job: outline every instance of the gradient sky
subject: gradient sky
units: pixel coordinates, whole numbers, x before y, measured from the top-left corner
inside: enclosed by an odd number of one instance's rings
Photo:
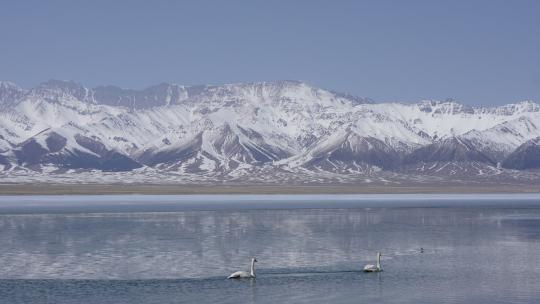
[[[237,82],[287,79],[306,81],[317,86],[374,99],[379,102],[453,98],[464,103],[480,105],[509,103],[527,99],[540,101],[540,1],[436,1],[253,1],[43,1],[5,0],[0,3],[0,80],[8,80],[28,88],[49,79],[75,80],[89,86],[112,84],[130,88],[140,88],[162,82],[185,84],[215,84]]]

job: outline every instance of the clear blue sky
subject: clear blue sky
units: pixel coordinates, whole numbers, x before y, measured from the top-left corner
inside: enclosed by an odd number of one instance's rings
[[[75,80],[89,86],[112,84],[132,88],[139,88],[162,82],[185,84],[207,84],[286,79],[302,80],[321,87],[374,99],[379,102],[453,98],[468,104],[501,104],[530,99],[540,102],[540,1],[473,1],[469,0],[457,1],[293,1],[118,1],[41,1],[7,0],[0,3],[0,79],[12,81],[24,87],[30,87],[49,79]]]

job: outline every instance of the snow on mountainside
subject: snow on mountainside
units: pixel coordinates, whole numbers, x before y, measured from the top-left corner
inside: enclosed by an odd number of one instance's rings
[[[540,137],[539,137],[529,140],[521,145],[512,153],[508,157],[503,164],[504,167],[514,169],[540,168]]]
[[[415,104],[386,103],[376,104],[370,100],[333,92],[295,81],[284,81],[198,86],[184,86],[164,83],[141,90],[124,89],[112,86],[103,86],[91,89],[74,82],[51,80],[27,91],[9,82],[0,82],[0,173],[6,175],[24,172],[58,173],[90,170],[148,172],[146,168],[159,171],[210,177],[215,179],[284,172],[312,176],[318,172],[326,174],[376,176],[383,172],[450,175],[466,172],[501,174],[501,165],[521,145],[540,136],[540,106],[531,101],[491,108],[466,106],[453,101],[425,101]],[[528,169],[527,165],[520,165],[518,169]]]

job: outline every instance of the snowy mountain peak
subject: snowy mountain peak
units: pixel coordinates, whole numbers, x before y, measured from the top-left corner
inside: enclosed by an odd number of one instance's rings
[[[148,108],[158,106],[162,106],[174,104],[178,104],[188,98],[188,91],[186,87],[178,85],[165,83],[160,84],[148,87],[142,90],[126,89],[114,86],[101,86],[93,89],[95,101],[100,104],[104,104],[114,106],[120,106],[137,109]]]
[[[73,97],[74,98],[81,101],[87,101],[91,96],[91,91],[79,83],[72,81],[60,80],[56,80],[52,79],[39,85],[37,88],[31,90],[29,93],[39,98],[40,97],[49,100],[54,101],[60,99]]]
[[[5,106],[11,105],[17,101],[22,98],[22,97],[25,93],[25,90],[24,90],[12,82],[0,81],[0,106],[4,105]]]
[[[497,171],[496,164],[505,160],[523,144],[540,136],[540,112],[538,104],[529,101],[493,108],[467,106],[451,100],[440,101],[428,100],[414,104],[386,103],[375,104],[368,100],[319,88],[300,81],[278,81],[192,86],[163,83],[138,90],[109,86],[101,86],[91,89],[72,81],[51,80],[27,92],[10,83],[0,83],[0,170],[50,170],[54,171],[77,170],[134,170],[150,168],[180,174],[213,174],[223,176],[242,176],[258,170],[306,170],[310,172],[330,172],[342,174],[378,174],[382,171],[401,172],[456,172],[473,164],[475,172]],[[523,148],[524,153],[514,154],[515,160],[530,157],[536,149]],[[452,170],[442,170],[450,162]]]
[[[485,107],[477,108],[477,113],[482,114],[486,114],[488,113],[498,115],[510,116],[517,115],[525,113],[538,112],[540,111],[540,105],[533,101],[527,100],[529,101],[523,101],[516,103],[508,104],[500,106],[494,107]]]
[[[473,107],[461,104],[451,99],[445,101],[429,100],[425,100],[417,104],[419,109],[423,112],[435,114],[452,114],[452,115],[461,113],[472,114],[475,112]]]
[[[13,98],[22,96],[25,92],[22,88],[12,82],[6,81],[0,81],[0,102],[1,102],[8,99],[13,99]]]
[[[22,87],[21,89],[19,86],[12,82],[6,81],[0,81],[0,90],[17,90],[22,91]]]

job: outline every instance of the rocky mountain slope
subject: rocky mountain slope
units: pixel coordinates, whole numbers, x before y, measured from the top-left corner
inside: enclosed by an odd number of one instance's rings
[[[107,172],[130,172],[131,176],[147,176],[157,172],[213,181],[258,178],[265,181],[283,181],[282,174],[294,175],[297,180],[314,179],[318,176],[344,177],[353,175],[368,180],[402,177],[407,180],[420,176],[492,176],[529,174],[539,167],[540,105],[529,101],[497,107],[471,107],[452,101],[424,101],[414,104],[388,103],[377,104],[368,99],[355,97],[318,88],[297,81],[284,81],[234,84],[215,86],[184,86],[164,83],[141,90],[124,89],[112,86],[103,86],[91,89],[74,82],[51,80],[27,91],[10,82],[0,82],[0,177],[55,176],[93,172],[95,176]]]

